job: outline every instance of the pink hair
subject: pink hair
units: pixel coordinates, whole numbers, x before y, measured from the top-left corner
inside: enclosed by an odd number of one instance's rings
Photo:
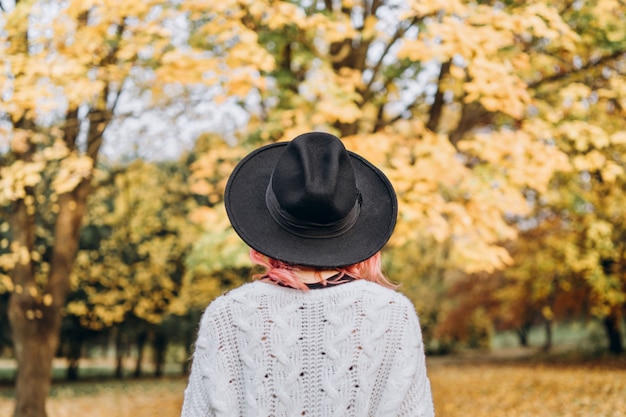
[[[265,268],[263,273],[253,275],[253,279],[258,279],[293,288],[305,290],[310,289],[299,278],[296,271],[300,269],[310,269],[310,267],[289,264],[266,256],[251,248],[250,253],[250,258],[256,264]],[[337,280],[341,280],[342,277],[347,276],[357,279],[361,279],[374,282],[388,288],[397,288],[398,286],[394,284],[383,274],[381,266],[381,256],[379,251],[371,257],[359,263],[342,267],[334,268],[339,274]],[[325,286],[328,283],[320,274],[315,274]]]

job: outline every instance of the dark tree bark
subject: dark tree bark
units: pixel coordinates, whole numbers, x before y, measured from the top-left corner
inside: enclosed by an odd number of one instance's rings
[[[59,197],[59,212],[56,220],[54,241],[48,279],[42,294],[38,293],[37,287],[31,262],[17,265],[12,272],[13,282],[16,288],[9,302],[9,314],[17,364],[15,417],[46,417],[45,402],[51,383],[52,361],[59,345],[62,312],[70,286],[69,278],[78,245],[79,231],[86,205],[86,198],[89,191],[89,183],[86,179],[71,193],[64,194]],[[35,220],[24,201],[20,200],[15,203],[11,221],[14,242],[19,242],[22,247],[31,248],[34,237]]]
[[[617,314],[613,314],[606,317],[603,321],[609,344],[609,352],[616,355],[622,354],[624,350],[622,339],[622,333],[620,327],[620,318]]]
[[[79,378],[79,363],[82,353],[84,338],[82,334],[79,332],[67,342],[68,347],[67,356],[68,364],[66,372],[66,379],[70,381],[77,381]]]
[[[155,371],[154,375],[157,377],[163,376],[164,372],[164,368],[165,364],[168,341],[166,333],[161,329],[156,329],[153,342],[154,358]]]
[[[51,384],[52,362],[58,342],[56,315],[54,309],[50,309],[40,318],[31,318],[29,313],[38,308],[28,296],[14,295],[11,300],[9,307],[9,315],[13,332],[15,355],[18,364],[15,387],[15,417],[37,417],[46,416],[45,402]]]
[[[15,356],[17,363],[17,369],[15,389],[16,406],[14,416],[19,417],[36,417],[45,416],[45,400],[51,384],[52,359],[55,353],[58,341],[55,337],[54,328],[56,327],[54,309],[40,304],[36,298],[32,296],[30,289],[36,288],[34,280],[32,262],[24,260],[16,265],[12,272],[12,278],[14,285],[14,291],[10,298],[8,308],[8,317],[10,321]],[[14,203],[11,221],[13,235],[13,242],[17,242],[24,248],[32,248],[34,236],[34,229],[30,225],[35,220],[22,199]]]
[[[116,363],[114,375],[116,379],[122,379],[124,370],[123,362],[125,346],[126,346],[124,336],[120,327],[118,326],[115,330],[115,353]]]
[[[181,365],[181,372],[183,376],[189,375],[191,364],[191,360],[193,352],[193,345],[195,338],[196,334],[196,330],[190,326],[188,326],[184,332],[184,339],[185,357]]]
[[[51,385],[52,361],[59,347],[62,313],[70,287],[70,277],[79,243],[79,234],[87,203],[87,199],[92,189],[91,177],[82,180],[74,190],[58,196],[58,210],[53,229],[54,238],[51,249],[50,269],[45,283],[42,287],[36,283],[33,265],[29,255],[33,251],[36,225],[35,207],[27,205],[25,198],[14,202],[10,220],[12,242],[20,248],[21,259],[11,273],[15,289],[9,301],[8,314],[11,325],[17,368],[15,388],[15,404],[14,417],[46,417],[45,402]],[[111,112],[94,109],[88,115],[91,123],[88,130],[87,141],[88,145],[87,154],[96,163],[101,143],[104,123],[110,121]],[[70,150],[76,149],[77,131],[77,110],[70,109],[67,113],[64,139]],[[22,119],[15,124],[16,128],[33,130],[37,127],[33,121]],[[32,158],[32,149],[15,156],[27,162]],[[27,189],[26,193],[32,197],[34,189]]]
[[[552,349],[553,341],[553,324],[551,320],[546,320],[545,325],[545,339],[544,344],[542,348],[542,350],[547,352],[551,350]]]
[[[516,329],[516,334],[517,332],[519,342],[521,347],[528,347],[529,345],[529,335],[531,327],[530,325],[523,325]]]
[[[148,337],[147,332],[141,330],[137,335],[136,339],[137,353],[135,368],[134,373],[134,377],[137,378],[141,377],[142,373],[143,359],[144,357],[145,347]]]
[[[447,61],[442,64],[439,75],[438,80],[439,80],[438,84],[440,87],[437,91],[435,95],[433,104],[430,110],[429,119],[426,125],[427,128],[433,131],[437,131],[443,111],[444,103],[444,93],[441,88],[442,82],[449,72],[450,71],[451,61]]]

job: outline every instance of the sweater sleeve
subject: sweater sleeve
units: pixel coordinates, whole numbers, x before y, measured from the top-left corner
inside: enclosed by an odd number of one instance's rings
[[[191,370],[187,386],[185,390],[181,417],[201,417],[230,416],[237,412],[231,406],[236,396],[227,385],[222,383],[225,375],[229,372],[229,360],[219,353],[224,342],[224,336],[220,330],[220,314],[224,308],[223,300],[218,298],[207,309],[202,317],[199,328],[193,356]]]
[[[210,314],[207,310],[201,320],[197,338],[192,359],[192,364],[187,386],[184,393],[184,398],[181,417],[214,417],[215,413],[211,410],[210,403],[210,382],[205,367],[207,363],[210,363],[210,357],[212,333]]]
[[[404,316],[401,342],[397,346],[388,383],[381,407],[382,415],[392,415],[400,417],[434,417],[434,409],[430,384],[427,374],[424,347],[419,320],[412,304],[406,299],[407,304]]]

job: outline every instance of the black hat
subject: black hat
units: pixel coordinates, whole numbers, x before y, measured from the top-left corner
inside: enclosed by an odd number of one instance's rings
[[[227,214],[234,229],[246,244],[264,255],[292,264],[323,268],[332,268],[354,264],[367,259],[380,250],[390,237],[396,222],[398,206],[394,189],[385,175],[363,157],[346,150],[340,139],[328,133],[310,132],[299,136],[289,142],[280,142],[261,147],[248,155],[237,164],[228,181],[224,197]]]

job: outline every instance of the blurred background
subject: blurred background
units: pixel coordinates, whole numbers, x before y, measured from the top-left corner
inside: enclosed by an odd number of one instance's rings
[[[368,158],[389,176],[398,192],[400,216],[395,234],[383,253],[386,273],[416,305],[423,330],[438,415],[625,416],[626,412],[625,308],[626,302],[626,4],[621,0],[490,1],[384,0],[151,0],[131,2],[114,0],[0,0],[0,414],[17,416],[114,415],[178,415],[199,317],[213,298],[251,278],[249,254],[230,227],[221,202],[225,183],[236,162],[254,148],[316,129],[339,135],[348,148]],[[105,399],[106,407],[94,408],[94,398]]]

